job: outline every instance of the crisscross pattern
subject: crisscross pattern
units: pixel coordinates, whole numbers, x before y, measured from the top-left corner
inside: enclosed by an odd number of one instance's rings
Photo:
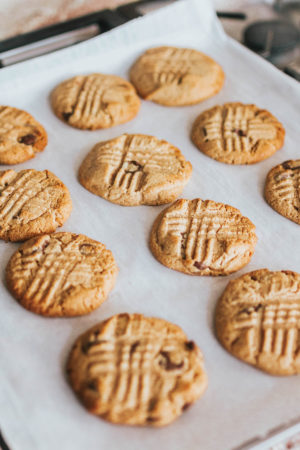
[[[94,74],[78,76],[65,81],[57,86],[52,93],[51,98],[53,108],[56,115],[70,125],[83,129],[93,129],[106,128],[129,121],[137,114],[140,106],[140,101],[133,86],[125,80],[117,76],[100,74]]]
[[[98,307],[105,299],[108,293],[113,287],[117,271],[117,266],[111,253],[104,245],[85,236],[68,233],[57,233],[32,239],[21,246],[11,259],[6,270],[8,286],[13,295],[17,298],[24,307],[34,312],[49,316],[73,316],[87,313]]]
[[[217,333],[222,344],[237,357],[266,371],[275,374],[291,374],[300,372],[300,360],[299,356],[300,342],[300,275],[290,271],[273,272],[263,269],[245,275],[229,283],[217,307],[216,316]]]
[[[56,228],[64,223],[70,214],[72,206],[71,200],[69,192],[65,186],[55,175],[48,171],[37,171],[33,169],[19,171],[9,170],[0,172],[0,238],[13,241],[24,240],[37,235],[48,232],[53,232]]]
[[[79,179],[82,185],[92,192],[118,204],[128,205],[149,204],[158,204],[170,202],[177,197],[190,177],[192,169],[191,163],[187,162],[179,150],[167,142],[151,136],[141,135],[123,135],[115,139],[97,144],[87,156],[80,167],[79,174]]]
[[[196,103],[218,92],[222,88],[224,76],[222,69],[216,62],[206,55],[195,50],[191,49],[172,47],[158,47],[147,50],[136,62],[132,67],[130,73],[131,80],[142,97],[166,105],[182,105]]]
[[[43,150],[47,144],[47,133],[40,123],[35,120],[30,114],[22,110],[8,106],[0,106],[0,164],[18,164],[34,157],[35,154]]]
[[[90,411],[112,422],[142,425],[146,424],[158,426],[165,425],[173,420],[203,393],[206,386],[206,378],[203,367],[202,356],[194,342],[188,341],[186,336],[180,328],[161,319],[147,318],[138,314],[121,314],[111,318],[88,331],[77,340],[71,352],[68,363],[68,372],[72,387]]]
[[[265,191],[265,197],[270,206],[280,214],[297,223],[300,224],[300,160],[290,160],[292,161],[287,161],[273,168],[269,173],[266,180]]]
[[[217,106],[201,114],[196,120],[193,126],[192,133],[192,140],[199,149],[209,156],[222,162],[234,164],[247,164],[254,163],[266,158],[275,152],[282,146],[284,137],[284,130],[281,124],[268,111],[260,109],[254,105],[246,105],[239,103],[228,103],[221,106]]]
[[[171,268],[191,274],[200,275],[222,275],[234,271],[248,263],[253,253],[256,240],[255,227],[249,219],[241,215],[240,211],[230,206],[208,200],[194,199],[196,200],[179,200],[160,214],[155,222],[152,230],[150,243],[152,251],[159,261]]]
[[[189,73],[197,73],[198,70],[200,74],[205,72],[206,67],[199,66],[199,60],[201,59],[198,52],[190,49],[183,49],[172,47],[167,47],[159,51],[147,51],[147,58],[144,58],[144,73],[147,74],[151,72],[153,84],[160,86],[165,84],[178,83],[182,82],[182,78]],[[151,90],[151,86],[149,86],[147,90]],[[146,89],[148,87],[142,86]]]

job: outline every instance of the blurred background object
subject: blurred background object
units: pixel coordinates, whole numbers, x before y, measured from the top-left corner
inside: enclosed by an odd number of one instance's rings
[[[108,8],[112,9],[123,4],[129,3],[129,0],[0,0],[0,40],[2,40],[47,26],[60,22],[66,21],[70,19]]]
[[[227,34],[241,42],[257,53],[264,57],[279,68],[300,81],[300,0],[226,0],[213,0],[216,10],[238,11],[243,12],[246,16],[246,20],[242,21],[222,19],[222,24]]]

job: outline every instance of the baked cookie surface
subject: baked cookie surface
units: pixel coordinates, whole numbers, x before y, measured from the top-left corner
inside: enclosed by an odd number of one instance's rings
[[[191,164],[187,162],[181,153],[177,148],[165,141],[152,136],[138,134],[130,135],[124,134],[114,139],[96,144],[81,164],[79,171],[79,181],[88,190],[114,203],[127,206],[131,206],[144,204],[151,205],[157,205],[171,202],[179,196],[191,176],[192,168]]]
[[[110,75],[96,73],[87,75],[78,75],[59,84],[51,93],[51,101],[52,107],[56,115],[66,123],[76,128],[93,130],[95,129],[108,128],[129,121],[135,117],[140,107],[140,101],[133,86],[124,79],[114,75]]]
[[[99,307],[113,287],[118,269],[111,252],[101,243],[82,235],[66,232],[50,234],[33,238],[23,243],[12,256],[6,268],[6,280],[9,290],[22,306],[31,311],[46,316],[55,317],[64,316],[68,317],[86,314]]]
[[[265,187],[265,197],[269,205],[280,214],[293,221],[300,224],[300,160],[288,160],[274,167],[267,175]]]
[[[133,425],[163,426],[173,421],[192,403],[201,396],[206,388],[207,380],[203,365],[202,354],[194,342],[189,340],[180,327],[161,319],[146,317],[140,314],[118,314],[95,326],[79,337],[71,350],[67,364],[67,372],[71,386],[89,412],[114,423]]]
[[[272,272],[266,269],[260,269],[246,274],[229,282],[217,306],[215,319],[217,336],[222,345],[234,356],[262,370],[274,375],[292,375],[300,372],[300,274],[290,271]]]
[[[246,217],[242,216],[239,210],[231,206],[209,200],[196,199],[192,200],[179,199],[160,213],[153,225],[150,237],[150,249],[157,260],[169,268],[192,275],[226,275],[238,270],[247,264],[251,259],[257,239],[253,223]]]
[[[131,68],[130,73],[130,78],[141,97],[167,106],[177,106],[194,104],[214,95],[222,88],[224,81],[224,73],[220,65],[215,62],[212,58],[196,50],[174,47],[163,46],[149,49],[143,54],[138,59]]]
[[[38,122],[27,112],[10,106],[0,106],[0,164],[16,164],[24,162],[34,157],[37,153],[42,151],[47,144],[47,134],[42,125]]]
[[[37,171],[32,169],[17,171],[12,170],[0,171],[0,239],[12,241],[20,241],[28,239],[34,236],[55,231],[57,227],[62,226],[69,216],[71,212],[72,206],[71,198],[67,188],[54,174],[47,170],[41,171]]]
[[[229,164],[252,164],[263,160],[269,157],[282,147],[284,141],[285,131],[281,123],[269,112],[251,104],[233,103],[227,103],[223,105],[216,106],[200,114],[196,119],[192,128],[191,138],[196,147],[208,156],[221,162]]]

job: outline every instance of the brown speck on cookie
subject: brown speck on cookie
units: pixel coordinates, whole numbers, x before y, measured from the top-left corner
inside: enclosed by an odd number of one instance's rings
[[[32,134],[28,134],[24,136],[22,136],[19,140],[19,142],[24,144],[27,145],[34,145],[34,144],[36,140],[36,135]]]

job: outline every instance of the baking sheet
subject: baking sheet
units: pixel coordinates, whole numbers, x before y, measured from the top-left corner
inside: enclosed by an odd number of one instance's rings
[[[2,280],[0,291],[1,312],[0,317],[0,422],[3,433],[12,450],[95,449],[151,450],[158,445],[163,449],[201,449],[210,450],[234,448],[246,441],[298,416],[300,411],[299,377],[278,378],[267,375],[233,358],[218,344],[213,331],[213,314],[216,302],[229,280],[249,271],[264,267],[274,270],[288,269],[300,272],[300,227],[274,212],[265,202],[262,195],[265,176],[271,167],[285,160],[299,157],[300,85],[243,47],[225,36],[208,1],[181,1],[77,46],[0,71],[0,104],[7,104],[28,110],[45,126],[49,135],[49,143],[45,151],[32,160],[14,167],[18,170],[26,168],[49,169],[64,181],[70,190],[73,202],[73,211],[63,230],[85,234],[104,243],[112,250],[120,269],[116,285],[108,300],[96,311],[87,316],[70,319],[46,319],[24,310],[8,293],[4,284],[4,268],[9,258],[19,245],[1,242],[0,249]],[[152,222],[164,207],[123,207],[112,204],[88,192],[77,182],[76,175],[81,161],[96,142],[117,136],[124,132],[152,134],[178,146],[193,166],[193,175],[182,196],[191,199],[197,197],[228,203],[238,208],[256,224],[259,241],[250,264],[236,274],[223,278],[193,277],[173,271],[159,264],[150,253],[147,243]],[[87,413],[74,396],[64,378],[64,367],[67,355],[75,338],[86,329],[111,315],[126,311],[161,317],[179,324],[203,351],[210,385],[203,398],[171,425],[162,429],[137,428],[111,425]],[[73,129],[59,121],[52,113],[49,104],[49,93],[56,84],[72,75],[98,71],[127,77],[129,67],[139,54],[149,47],[164,44],[192,47],[209,54],[222,65],[226,75],[225,86],[218,95],[195,106],[170,108],[143,101],[140,113],[132,122],[109,129],[91,132]],[[287,133],[284,148],[265,161],[253,166],[231,166],[216,162],[199,152],[188,139],[192,123],[199,113],[212,106],[227,101],[253,102],[269,110],[283,122]]]

